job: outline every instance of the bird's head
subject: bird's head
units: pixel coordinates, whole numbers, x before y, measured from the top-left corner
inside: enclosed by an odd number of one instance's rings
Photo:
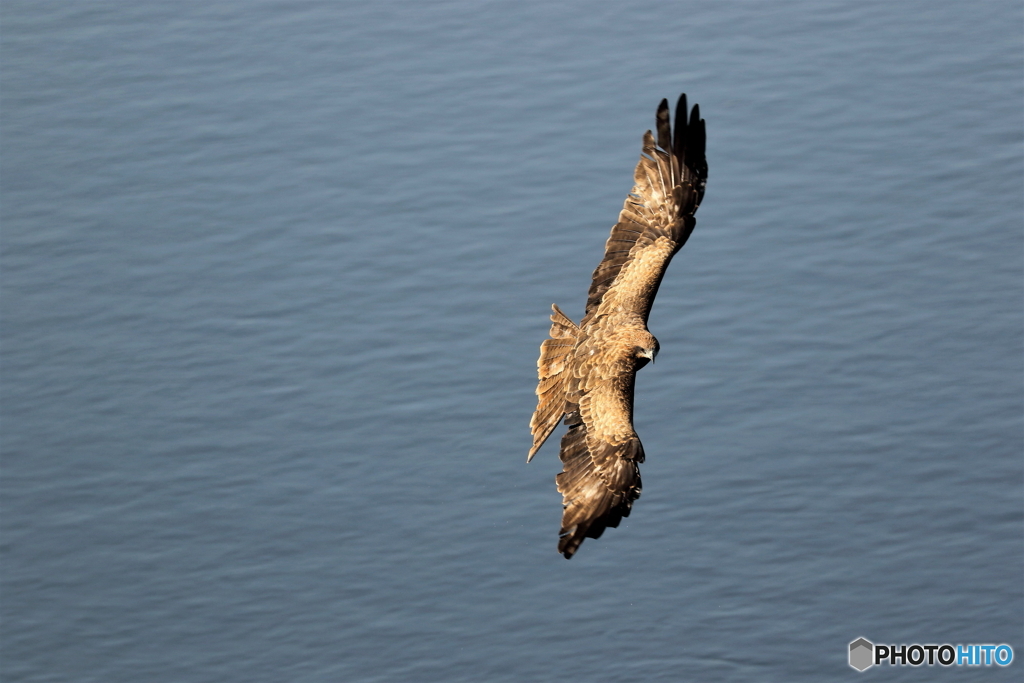
[[[637,340],[637,344],[634,348],[635,353],[639,363],[639,367],[643,367],[649,361],[653,362],[660,350],[660,344],[656,338],[648,332],[641,336],[644,337]]]

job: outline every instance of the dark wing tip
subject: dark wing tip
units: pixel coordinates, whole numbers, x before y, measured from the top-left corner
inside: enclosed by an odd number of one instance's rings
[[[558,552],[562,554],[565,559],[571,559],[582,543],[585,537],[585,529],[580,531],[579,527],[574,527],[560,536],[558,547]]]
[[[704,157],[705,153],[705,144],[706,140],[705,131],[705,122],[700,116],[699,104],[695,104],[691,112],[688,128],[688,137],[691,142],[692,148],[691,150],[695,161]]]
[[[681,162],[685,157],[686,143],[687,116],[688,110],[687,97],[685,93],[682,93],[677,102],[675,114],[675,132],[673,152]]]
[[[667,151],[671,149],[672,142],[670,120],[669,107],[667,99],[662,99],[656,113],[656,126],[658,134],[658,138],[657,142],[658,146]]]
[[[563,529],[559,536],[558,551],[567,559],[571,559],[586,538],[599,539],[607,528],[617,528],[624,517],[628,517],[631,511],[632,501],[623,501],[601,516],[578,524],[567,529]]]
[[[675,127],[673,139],[673,152],[680,162],[686,166],[695,177],[694,187],[697,191],[697,205],[702,200],[707,174],[706,149],[706,136],[705,123],[700,114],[699,104],[695,104],[689,110],[686,94],[682,93],[678,99],[675,115]]]

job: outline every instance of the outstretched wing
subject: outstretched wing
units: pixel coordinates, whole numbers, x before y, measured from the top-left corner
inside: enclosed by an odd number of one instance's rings
[[[694,105],[687,122],[687,101],[684,93],[677,102],[674,137],[669,120],[668,100],[662,100],[656,114],[657,143],[649,130],[644,134],[642,155],[634,173],[634,187],[626,199],[618,221],[611,231],[603,259],[594,272],[582,327],[601,311],[621,310],[639,315],[646,322],[663,275],[672,257],[686,242],[695,224],[694,214],[703,196],[707,176],[705,124],[699,113],[699,105]]]
[[[622,363],[630,351],[625,346],[608,348],[590,357],[584,340],[582,352],[587,361],[577,366],[568,381],[567,394],[573,402],[564,422],[570,427],[562,440],[560,454],[564,469],[556,478],[558,490],[563,494],[563,513],[558,550],[567,558],[571,558],[585,538],[599,538],[607,527],[617,527],[622,518],[629,515],[633,503],[641,494],[641,480],[638,466],[644,459],[643,447],[632,426],[632,409],[635,372],[623,372]]]

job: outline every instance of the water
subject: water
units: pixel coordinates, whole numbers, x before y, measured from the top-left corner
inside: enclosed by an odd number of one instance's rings
[[[2,665],[4,681],[817,681],[859,676],[846,663],[847,643],[861,635],[879,643],[1009,643],[1024,657],[1022,446],[1024,442],[1021,4],[827,2],[653,4],[477,3],[4,3],[2,21]],[[567,562],[554,551],[560,510],[554,442],[526,466],[536,355],[553,301],[577,319],[658,100],[684,91],[700,104],[708,125],[709,186],[693,237],[671,266],[650,320],[663,354],[638,376],[636,425],[648,453],[642,497],[630,518]],[[933,668],[894,667],[887,681],[931,680]],[[1019,661],[985,678],[1019,680]]]

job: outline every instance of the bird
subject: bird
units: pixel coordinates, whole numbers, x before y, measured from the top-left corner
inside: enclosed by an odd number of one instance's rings
[[[641,156],[634,172],[634,183],[607,241],[604,256],[593,274],[582,321],[577,325],[553,303],[549,336],[541,345],[538,363],[537,407],[529,424],[534,441],[526,460],[530,461],[562,420],[568,429],[560,441],[561,472],[556,477],[556,489],[564,496],[558,551],[570,560],[586,538],[599,538],[607,527],[616,528],[642,493],[639,467],[646,455],[633,426],[635,373],[655,360],[661,345],[647,328],[649,313],[669,262],[687,241],[695,226],[695,213],[703,198],[707,176],[705,123],[696,104],[689,111],[685,92],[677,101],[674,126],[670,123],[669,102],[663,98],[656,111],[656,139],[649,129],[643,136]]]

